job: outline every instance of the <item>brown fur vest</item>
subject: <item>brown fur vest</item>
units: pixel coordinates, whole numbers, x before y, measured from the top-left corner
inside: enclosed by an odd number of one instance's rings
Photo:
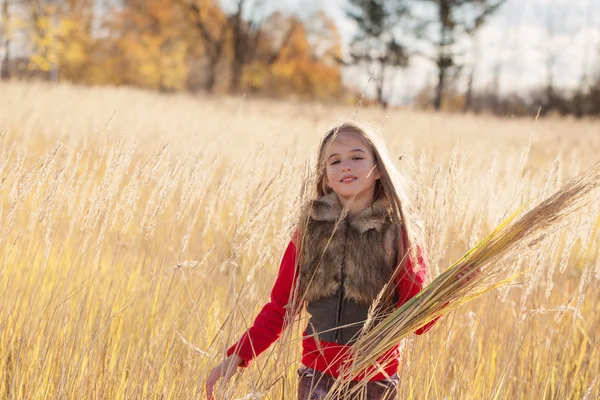
[[[305,232],[300,251],[299,273],[300,293],[305,301],[310,302],[335,295],[343,284],[345,300],[350,300],[368,307],[377,297],[384,286],[389,282],[398,263],[398,249],[399,225],[392,222],[386,199],[378,199],[369,207],[352,216],[339,221],[343,207],[334,192],[313,200],[307,209],[305,219]]]

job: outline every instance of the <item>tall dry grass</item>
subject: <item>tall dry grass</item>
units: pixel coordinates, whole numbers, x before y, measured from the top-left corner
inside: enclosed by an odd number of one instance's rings
[[[289,234],[306,158],[314,156],[319,136],[339,118],[353,116],[356,109],[231,98],[213,99],[158,95],[124,89],[94,89],[3,82],[0,86],[0,373],[0,398],[197,398],[202,396],[204,377],[248,325],[268,297]],[[487,398],[494,393],[505,398],[596,398],[600,397],[599,311],[599,211],[597,206],[505,268],[510,272],[526,265],[533,271],[516,286],[494,293],[444,317],[429,334],[404,341],[405,355],[400,382],[400,399]],[[359,109],[357,118],[383,126],[385,137],[401,171],[415,182],[411,193],[425,221],[432,276],[437,275],[527,199],[550,194],[569,179],[598,161],[600,150],[600,122],[495,118]],[[230,385],[223,398],[294,398],[303,319]]]

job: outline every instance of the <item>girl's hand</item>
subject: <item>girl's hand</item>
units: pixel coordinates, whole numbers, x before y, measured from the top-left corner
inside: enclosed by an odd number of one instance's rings
[[[481,274],[481,269],[479,268],[475,269],[474,271],[469,269],[470,268],[466,268],[465,270],[459,272],[457,276],[457,280],[461,280],[464,276],[468,274],[469,276],[460,282],[460,286],[465,284],[477,276]]]
[[[232,354],[231,356],[225,359],[218,365],[209,373],[206,383],[206,395],[208,400],[214,400],[214,387],[217,382],[220,378],[224,378],[222,385],[226,385],[231,378],[236,372],[238,367],[243,360],[236,354]]]

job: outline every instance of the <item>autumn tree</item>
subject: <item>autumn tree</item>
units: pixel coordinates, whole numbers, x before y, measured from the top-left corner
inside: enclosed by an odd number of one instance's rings
[[[408,2],[401,0],[350,0],[347,15],[354,23],[357,29],[357,33],[350,44],[350,60],[346,64],[364,66],[371,75],[376,87],[377,101],[385,107],[388,103],[384,91],[389,85],[388,74],[398,67],[405,67],[408,63],[408,54],[401,38],[404,32],[401,28],[409,12]],[[389,89],[387,95],[391,94]]]
[[[0,79],[5,80],[10,78],[9,64],[10,60],[10,49],[11,33],[10,0],[4,0],[2,3],[1,13],[0,38],[0,49],[4,49],[4,54],[2,60],[0,63]]]
[[[220,7],[211,0],[175,0],[183,9],[185,14],[190,22],[189,26],[193,33],[190,45],[196,56],[202,56],[206,61],[206,67],[204,70],[206,74],[204,87],[207,93],[213,93],[217,82],[218,68],[225,55],[227,48],[227,44],[230,28],[227,17]],[[192,74],[197,73],[193,69]]]
[[[24,20],[30,34],[30,41],[32,49],[29,68],[32,69],[37,69],[50,74],[51,80],[58,80],[58,61],[59,44],[60,40],[59,36],[61,30],[59,25],[61,20],[58,8],[59,2],[48,0],[21,0],[19,5],[23,8],[26,16]]]
[[[245,18],[245,10],[248,5],[248,0],[237,0],[235,12],[228,18],[231,32],[231,37],[233,52],[231,65],[230,86],[230,91],[235,93],[240,91],[242,79],[245,67],[252,61],[253,57],[256,53],[258,42],[262,34],[262,20],[256,20],[252,18],[255,10],[259,7],[260,3],[253,1],[249,18]]]
[[[276,11],[268,15],[260,25],[260,29],[254,36],[253,50],[251,59],[248,61],[243,74],[243,81],[248,90],[252,92],[267,91],[272,91],[271,85],[273,78],[271,68],[280,60],[281,56],[290,43],[296,32],[297,26],[301,22],[295,17],[289,16],[280,11]]]
[[[304,22],[297,17],[277,11],[270,15],[261,26],[261,33],[252,62],[245,71],[244,80],[249,90],[254,92],[258,91],[279,97],[297,96],[303,98],[338,99],[342,92],[341,70],[337,60],[340,54],[340,37],[334,22],[320,9],[308,16]]]
[[[259,1],[236,0],[234,12],[228,16],[227,20],[230,36],[232,52],[230,70],[230,84],[229,88],[231,92],[236,93],[242,89],[242,80],[245,68],[252,62],[257,59],[259,42],[265,34],[265,19],[257,18],[257,14],[264,3]],[[270,56],[269,65],[272,65],[276,60],[281,50],[288,43],[285,39],[283,44],[277,49],[272,50]],[[296,22],[295,18],[289,25],[286,30],[284,36],[288,39],[294,31]]]
[[[263,2],[243,0],[236,0],[234,10],[229,14],[219,11],[216,16],[210,2],[195,0],[177,0],[188,10],[193,19],[193,27],[196,31],[200,40],[205,48],[208,62],[208,77],[206,89],[210,93],[216,80],[217,65],[225,60],[229,65],[229,91],[235,93],[242,91],[243,78],[247,67],[260,59],[264,54],[259,54],[261,44],[268,35],[268,25],[272,16],[263,19],[256,16]],[[268,50],[267,65],[272,65],[277,59],[281,49],[286,45],[287,39],[281,45],[273,47]],[[294,22],[286,27],[284,35],[288,39],[295,29]],[[277,11],[272,15],[278,15]],[[264,53],[265,45],[262,49]]]
[[[12,3],[20,10],[21,29],[28,33],[30,50],[29,63],[28,68],[33,71],[40,71],[49,76],[51,80],[56,81],[63,79],[80,81],[84,75],[90,61],[88,52],[91,47],[91,22],[92,0],[72,0],[68,1],[46,0],[16,0]]]
[[[27,22],[22,28],[29,36],[29,62],[32,72],[56,81],[63,80],[87,84],[129,85],[166,92],[197,89],[200,85],[209,93],[219,90],[238,92],[250,91],[275,96],[292,96],[328,99],[338,98],[342,92],[341,71],[335,60],[339,59],[340,37],[332,20],[322,11],[315,12],[305,20],[276,11],[262,19],[253,16],[265,2],[258,0],[237,0],[231,12],[224,11],[217,0],[125,0],[108,12],[93,16],[95,0],[9,0],[18,4]],[[3,0],[4,20],[8,14],[8,0]],[[2,35],[0,43],[8,36]]]
[[[309,15],[305,23],[306,29],[307,39],[311,47],[311,57],[314,62],[313,67],[314,72],[311,82],[313,86],[312,90],[315,97],[320,98],[338,98],[342,95],[343,87],[340,61],[342,57],[342,50],[341,37],[334,21],[328,16],[326,12],[321,9]]]
[[[112,14],[108,28],[115,39],[114,47],[117,51],[112,55],[118,60],[113,66],[121,76],[117,79],[120,84],[130,84],[156,90],[170,92],[184,89],[188,72],[186,62],[188,43],[182,35],[185,30],[185,26],[182,22],[183,14],[179,7],[170,0],[127,0],[125,8],[116,11]]]

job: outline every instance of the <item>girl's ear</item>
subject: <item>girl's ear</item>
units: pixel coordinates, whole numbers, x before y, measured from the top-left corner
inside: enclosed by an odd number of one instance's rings
[[[379,167],[377,166],[375,166],[374,171],[375,176],[374,174],[374,176],[376,180],[381,178],[382,176],[379,170]]]

